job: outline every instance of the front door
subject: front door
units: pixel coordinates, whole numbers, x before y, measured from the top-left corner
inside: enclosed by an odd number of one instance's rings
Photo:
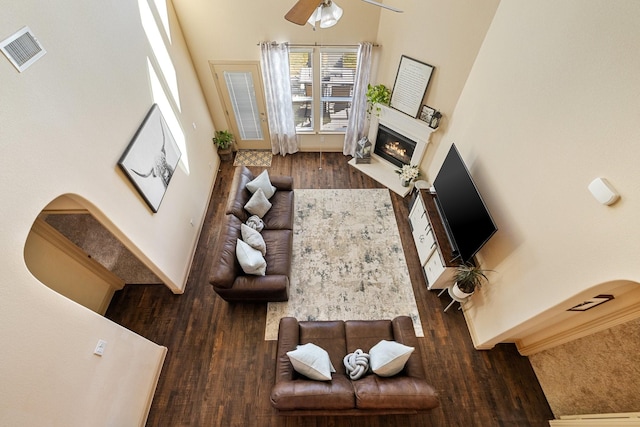
[[[271,149],[262,81],[258,62],[244,62],[210,61],[210,66],[228,121],[235,138],[237,149]]]

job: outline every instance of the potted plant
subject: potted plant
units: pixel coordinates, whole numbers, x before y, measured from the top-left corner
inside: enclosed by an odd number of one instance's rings
[[[234,137],[232,133],[226,130],[220,130],[222,131],[217,131],[215,135],[212,139],[214,144],[218,147],[218,153],[223,161],[227,161],[231,160],[232,156],[232,151],[231,146],[234,141]]]
[[[416,179],[420,176],[420,172],[417,165],[411,165],[407,164],[403,165],[401,169],[396,170],[396,173],[398,173],[401,181],[402,186],[407,187]]]
[[[459,298],[463,299],[474,293],[476,288],[480,288],[485,280],[486,282],[488,279],[485,273],[492,270],[485,270],[476,265],[469,263],[458,265],[454,274],[454,279],[455,283],[451,291]]]
[[[381,110],[377,104],[384,105],[388,105],[390,101],[391,92],[384,84],[380,84],[373,86],[369,84],[367,89],[366,96],[368,102],[367,109],[367,116],[369,117],[375,106],[376,112],[377,116]]]

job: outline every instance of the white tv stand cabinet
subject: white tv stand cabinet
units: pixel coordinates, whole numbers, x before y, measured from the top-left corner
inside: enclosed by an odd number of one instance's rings
[[[453,279],[456,266],[460,264],[458,260],[454,260],[452,248],[443,223],[435,203],[435,196],[425,189],[419,189],[409,215],[409,221],[412,229],[412,233],[422,268],[426,278],[428,289],[444,289],[453,284]]]

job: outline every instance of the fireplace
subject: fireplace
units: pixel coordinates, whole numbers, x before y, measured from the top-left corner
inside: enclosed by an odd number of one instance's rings
[[[375,146],[374,153],[398,167],[401,167],[406,164],[410,164],[416,146],[416,142],[385,126],[380,124],[378,129]]]
[[[429,142],[430,136],[434,129],[430,128],[427,123],[409,116],[399,111],[383,105],[379,105],[380,110],[378,115],[371,114],[368,138],[374,145],[370,163],[356,163],[356,158],[350,159],[349,164],[377,181],[403,197],[411,192],[411,186],[403,187],[396,170],[406,164],[420,165]]]

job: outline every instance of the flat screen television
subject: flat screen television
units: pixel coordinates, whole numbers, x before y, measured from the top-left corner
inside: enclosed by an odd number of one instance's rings
[[[436,194],[436,204],[439,210],[451,242],[455,257],[460,259],[465,263],[471,260],[497,230],[496,226],[468,170],[455,145],[453,143],[433,183]]]

